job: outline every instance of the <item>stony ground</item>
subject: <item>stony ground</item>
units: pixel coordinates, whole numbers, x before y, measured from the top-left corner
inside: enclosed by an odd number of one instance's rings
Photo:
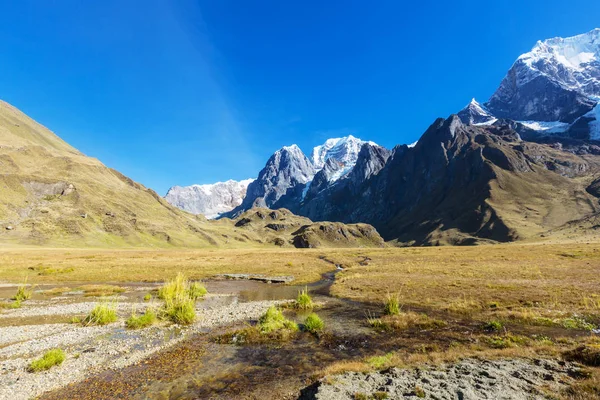
[[[0,399],[9,399],[13,400],[35,398],[43,393],[83,379],[93,374],[109,368],[116,369],[131,365],[162,349],[174,345],[194,333],[205,332],[215,327],[257,318],[275,301],[260,301],[240,303],[234,297],[214,296],[208,295],[207,299],[197,305],[197,322],[187,327],[165,324],[140,330],[126,330],[123,320],[132,309],[132,303],[124,303],[119,306],[120,321],[106,326],[82,326],[78,324],[42,324],[0,327]],[[61,305],[55,301],[27,301],[22,309],[8,310],[1,318],[40,317],[50,315],[69,315],[89,312],[96,302],[89,301]],[[68,355],[64,363],[45,372],[31,373],[26,370],[30,362],[51,348],[62,348]],[[138,310],[142,310],[148,305],[136,304]]]
[[[442,400],[501,399],[520,400],[547,399],[545,394],[556,393],[562,388],[571,383],[578,372],[578,368],[572,364],[548,360],[534,360],[510,359],[493,361],[468,359],[456,364],[442,366],[432,369],[403,369],[393,368],[386,371],[365,374],[353,372],[325,378],[303,391],[300,400],[402,399],[419,398]]]

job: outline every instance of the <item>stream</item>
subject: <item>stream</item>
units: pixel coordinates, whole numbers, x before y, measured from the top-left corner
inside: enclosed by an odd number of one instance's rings
[[[287,342],[252,345],[219,344],[214,340],[215,336],[245,326],[240,324],[193,335],[182,342],[156,354],[137,364],[122,369],[105,371],[90,377],[83,381],[44,395],[42,399],[106,399],[110,398],[155,399],[224,399],[239,398],[274,399],[297,398],[301,389],[310,383],[312,376],[321,369],[337,361],[362,357],[387,350],[392,344],[377,340],[365,323],[368,305],[331,297],[328,293],[336,274],[328,272],[320,281],[304,286],[273,284],[243,280],[217,280],[204,282],[210,293],[234,293],[232,297],[223,297],[229,302],[245,302],[267,300],[287,300],[295,299],[299,291],[307,287],[314,301],[325,304],[316,311],[324,321],[327,333],[320,338],[308,333],[300,333],[297,338]],[[286,317],[301,323],[308,313],[286,310]]]

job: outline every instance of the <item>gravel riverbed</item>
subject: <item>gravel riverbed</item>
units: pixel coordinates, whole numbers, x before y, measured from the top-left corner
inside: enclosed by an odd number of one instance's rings
[[[131,313],[132,307],[142,310],[149,304],[141,303],[127,303],[119,304],[119,314],[122,318],[118,322],[104,326],[83,326],[75,324],[48,324],[0,327],[0,399],[30,399],[49,391],[83,379],[92,374],[108,369],[118,369],[134,364],[156,352],[178,343],[194,333],[206,332],[213,328],[258,318],[270,306],[281,301],[269,301],[239,302],[234,296],[228,301],[209,301],[223,295],[210,296],[203,302],[197,304],[197,322],[187,327],[165,324],[138,330],[127,330],[124,326],[123,317]],[[79,303],[57,304],[50,302],[36,302],[26,303],[22,309],[11,310],[0,316],[14,318],[35,316],[84,314],[90,311],[97,302],[84,301]],[[62,348],[68,356],[63,364],[44,372],[31,373],[26,370],[30,362],[51,348]]]

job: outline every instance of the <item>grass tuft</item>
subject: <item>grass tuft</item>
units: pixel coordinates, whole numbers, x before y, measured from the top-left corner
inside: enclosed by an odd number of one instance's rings
[[[313,308],[314,306],[311,296],[308,294],[308,290],[306,286],[305,289],[299,292],[295,303],[295,307],[298,309],[303,310],[308,310]]]
[[[67,287],[57,287],[43,291],[43,294],[48,296],[52,296],[61,295],[72,290],[71,288]]]
[[[502,336],[495,336],[483,338],[488,346],[495,349],[504,349],[508,348],[526,346],[530,344],[530,339],[524,336],[509,334]]]
[[[282,311],[273,305],[259,318],[258,324],[259,330],[263,333],[268,333],[279,330],[284,329],[294,331],[298,331],[298,326],[295,322],[291,321],[284,317]]]
[[[379,370],[386,367],[390,365],[393,357],[393,353],[390,352],[382,356],[376,356],[370,357],[367,361],[368,364],[372,367]]]
[[[203,298],[208,292],[206,288],[201,283],[197,282],[192,282],[194,283],[189,284],[188,289],[189,296],[194,300],[197,300]]]
[[[37,372],[47,370],[56,365],[59,365],[63,363],[66,357],[66,356],[63,350],[57,348],[47,351],[42,357],[38,359],[33,361],[28,367],[28,371],[33,372]]]
[[[165,318],[170,320],[175,323],[185,325],[192,323],[196,319],[195,304],[196,299],[208,293],[202,285],[190,284],[184,274],[179,273],[173,280],[169,281],[162,287],[158,290],[158,297],[165,302],[161,311],[161,315]]]
[[[147,327],[152,325],[156,322],[157,318],[156,313],[152,307],[148,307],[142,315],[137,315],[133,310],[131,317],[126,320],[126,327],[130,329],[138,329]]]
[[[33,293],[33,288],[28,288],[27,284],[25,283],[20,285],[19,285],[17,289],[17,293],[15,295],[12,299],[19,303],[30,299]]]
[[[324,323],[320,317],[315,313],[310,313],[307,317],[304,323],[304,329],[309,332],[312,333],[316,333],[321,332],[324,328]]]
[[[503,328],[504,327],[502,323],[501,322],[496,320],[494,320],[487,322],[484,326],[484,330],[488,332],[500,332]]]
[[[105,325],[114,322],[118,319],[116,310],[117,306],[117,301],[103,301],[95,306],[88,316],[83,319],[82,323],[85,325]]]
[[[388,294],[385,300],[384,305],[384,314],[387,315],[396,315],[400,314],[401,308],[399,295],[394,295]]]
[[[425,393],[424,389],[423,389],[419,386],[415,386],[414,392],[416,397],[420,398],[424,398],[426,397],[426,393]]]

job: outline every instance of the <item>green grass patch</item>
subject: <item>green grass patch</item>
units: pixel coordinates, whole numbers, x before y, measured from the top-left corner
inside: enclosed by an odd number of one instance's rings
[[[282,311],[273,305],[259,318],[258,325],[259,330],[263,333],[268,333],[279,330],[284,329],[294,331],[298,331],[298,325],[294,322],[284,317]]]
[[[117,309],[117,301],[103,301],[95,306],[88,316],[85,317],[82,322],[85,325],[104,325],[115,322],[118,320],[116,308]]]
[[[447,325],[445,321],[432,318],[423,313],[407,312],[402,312],[396,315],[386,315],[381,318],[375,318],[369,317],[367,321],[370,326],[376,330],[383,331],[400,331],[412,329],[422,330],[442,328]]]
[[[515,347],[519,347],[526,346],[530,344],[530,339],[524,336],[509,334],[502,336],[493,336],[484,338],[486,344],[490,347],[496,349],[503,349]]]
[[[305,330],[311,333],[317,333],[321,332],[324,328],[324,323],[320,317],[315,313],[310,313],[306,318],[303,325],[304,329]]]
[[[574,317],[563,319],[561,324],[564,328],[569,329],[579,329],[583,330],[590,331],[596,328],[596,326],[590,323],[583,318],[578,316],[572,316]]]
[[[298,294],[295,304],[295,308],[302,310],[308,310],[313,308],[314,306],[311,296],[308,294],[308,290],[306,286],[305,289],[300,291]]]
[[[296,336],[299,329],[296,323],[285,318],[281,310],[272,305],[260,318],[256,326],[249,326],[243,329],[216,337],[215,341],[219,343],[225,343],[241,345],[246,344],[258,344],[276,342],[285,342]]]
[[[17,293],[15,295],[12,299],[19,303],[30,299],[33,293],[33,287],[28,287],[26,283],[19,285],[17,289]]]
[[[61,295],[72,290],[71,288],[67,287],[57,287],[55,288],[54,288],[43,291],[43,294],[49,296]]]
[[[202,299],[208,292],[204,285],[198,282],[193,282],[189,284],[188,289],[188,293],[190,297],[194,300]]]
[[[399,295],[394,295],[388,294],[384,302],[384,314],[387,315],[396,315],[400,314],[401,308],[400,302]]]
[[[28,370],[31,372],[35,372],[44,371],[49,369],[54,366],[62,364],[65,360],[66,356],[63,350],[57,348],[48,351],[40,358],[34,361],[29,365]]]
[[[393,353],[388,353],[382,356],[375,356],[368,359],[367,362],[371,367],[377,369],[381,369],[390,365],[391,361],[393,357]]]
[[[70,267],[52,267],[46,266],[42,264],[38,264],[38,265],[34,267],[30,267],[29,269],[35,271],[40,276],[46,276],[64,274],[69,273],[74,271],[74,268]]]
[[[493,320],[484,324],[484,325],[483,329],[488,332],[499,332],[503,329],[504,325],[499,321],[495,320]]]
[[[143,300],[145,301],[149,301],[152,300],[152,294],[148,293],[144,296]]]
[[[8,302],[0,303],[0,309],[17,309],[22,307],[22,302],[20,301],[15,301],[11,302]]]
[[[156,322],[157,318],[156,312],[149,306],[142,315],[138,315],[133,311],[131,317],[126,320],[126,327],[130,329],[139,329],[147,327],[152,325]]]
[[[175,323],[185,325],[192,323],[196,319],[195,304],[197,299],[204,296],[207,292],[205,288],[200,284],[194,283],[190,283],[182,273],[179,273],[173,280],[169,281],[162,287],[158,291],[158,297],[164,301],[164,305],[160,313],[161,317],[170,320]]]

